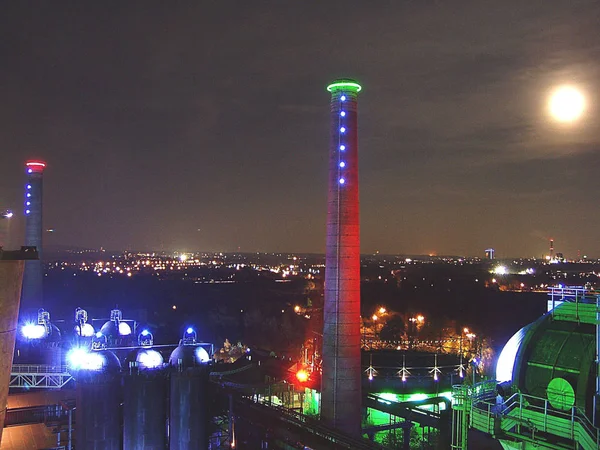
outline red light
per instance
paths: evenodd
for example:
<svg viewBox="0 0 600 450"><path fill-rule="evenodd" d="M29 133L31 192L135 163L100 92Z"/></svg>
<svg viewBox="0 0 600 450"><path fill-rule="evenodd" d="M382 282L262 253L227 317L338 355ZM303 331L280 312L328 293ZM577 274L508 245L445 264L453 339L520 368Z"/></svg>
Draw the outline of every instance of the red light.
<svg viewBox="0 0 600 450"><path fill-rule="evenodd" d="M32 160L33 161L28 161L26 162L26 166L31 172L35 172L39 173L43 172L44 168L46 167L46 163L42 161Z"/></svg>
<svg viewBox="0 0 600 450"><path fill-rule="evenodd" d="M297 379L302 383L308 381L309 376L307 372L303 369L300 369L296 374Z"/></svg>

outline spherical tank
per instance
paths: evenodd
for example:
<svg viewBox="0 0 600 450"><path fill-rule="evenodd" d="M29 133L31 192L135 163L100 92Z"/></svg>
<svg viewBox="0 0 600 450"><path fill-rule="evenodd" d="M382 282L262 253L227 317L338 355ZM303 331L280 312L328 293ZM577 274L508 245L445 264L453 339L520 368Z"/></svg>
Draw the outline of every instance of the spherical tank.
<svg viewBox="0 0 600 450"><path fill-rule="evenodd" d="M535 322L518 331L506 344L498 360L496 378L502 382L510 382L523 393L549 400L551 405L556 409L568 410L573 406L585 411L591 417L595 378L596 374L594 365L595 345L595 330L593 325L574 321L553 320L552 314L546 314ZM561 389L570 391L572 398L570 404L553 402L553 386L561 386Z"/></svg>
<svg viewBox="0 0 600 450"><path fill-rule="evenodd" d="M121 450L121 388L120 365L118 358L110 351L101 351L87 354L94 356L88 364L84 364L72 371L76 379L77 388L76 399L76 436L77 448L93 450ZM81 356L85 360L85 353Z"/></svg>
<svg viewBox="0 0 600 450"><path fill-rule="evenodd" d="M208 384L210 369L209 365L200 361L197 349L202 348L194 345L182 345L174 350L170 358L171 366L170 388L169 445L170 450L205 450L208 445L208 427L209 423L208 404Z"/></svg>
<svg viewBox="0 0 600 450"><path fill-rule="evenodd" d="M128 374L124 376L123 416L123 425L124 449L131 450L162 450L166 448L167 440L167 374L162 365L162 358L159 353L151 349L136 349L127 359L129 370ZM152 364L144 364L145 360Z"/></svg>

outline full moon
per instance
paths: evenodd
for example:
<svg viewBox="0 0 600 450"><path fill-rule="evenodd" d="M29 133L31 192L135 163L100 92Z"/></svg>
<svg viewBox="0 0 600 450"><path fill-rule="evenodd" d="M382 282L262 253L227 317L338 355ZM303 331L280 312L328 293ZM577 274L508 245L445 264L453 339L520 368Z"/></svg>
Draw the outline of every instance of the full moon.
<svg viewBox="0 0 600 450"><path fill-rule="evenodd" d="M570 86L564 86L557 89L551 94L549 102L549 110L552 117L561 122L572 122L578 119L582 114L585 108L585 100L583 94L575 88Z"/></svg>

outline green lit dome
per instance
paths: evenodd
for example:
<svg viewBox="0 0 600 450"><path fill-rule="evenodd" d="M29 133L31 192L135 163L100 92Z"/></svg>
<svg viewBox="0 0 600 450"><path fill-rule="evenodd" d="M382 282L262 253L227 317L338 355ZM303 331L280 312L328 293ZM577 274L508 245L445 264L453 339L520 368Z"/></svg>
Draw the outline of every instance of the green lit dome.
<svg viewBox="0 0 600 450"><path fill-rule="evenodd" d="M565 303L555 308L555 314L548 313L536 321L520 330L508 341L499 358L496 372L498 381L509 381L509 374L513 385L523 393L550 400L555 408L560 409L573 405L589 413L592 409L592 400L594 395L595 369L594 363L595 353L595 327L590 323L579 322L572 320L560 320L561 308L573 307ZM579 305L583 307L592 305Z"/></svg>

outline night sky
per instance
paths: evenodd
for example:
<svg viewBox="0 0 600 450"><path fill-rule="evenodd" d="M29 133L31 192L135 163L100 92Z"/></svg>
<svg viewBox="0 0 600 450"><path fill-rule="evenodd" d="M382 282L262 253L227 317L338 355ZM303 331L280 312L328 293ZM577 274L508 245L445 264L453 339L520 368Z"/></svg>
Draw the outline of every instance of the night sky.
<svg viewBox="0 0 600 450"><path fill-rule="evenodd" d="M359 98L362 252L481 255L486 247L495 246L498 257L543 255L552 236L558 253L600 256L600 137L598 95L600 80L600 2L568 0L488 1L320 1L316 2L219 1L179 2L107 2L3 2L0 12L0 207L12 208L22 217L24 162L28 157L42 157L49 163L45 175L45 226L56 231L45 236L48 244L121 249L324 252L328 142L328 83L337 77L355 77L364 86ZM548 96L555 85L575 85L586 96L587 108L581 120L569 125L555 123L547 113ZM12 244L19 245L23 218L12 219Z"/></svg>

